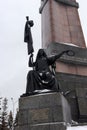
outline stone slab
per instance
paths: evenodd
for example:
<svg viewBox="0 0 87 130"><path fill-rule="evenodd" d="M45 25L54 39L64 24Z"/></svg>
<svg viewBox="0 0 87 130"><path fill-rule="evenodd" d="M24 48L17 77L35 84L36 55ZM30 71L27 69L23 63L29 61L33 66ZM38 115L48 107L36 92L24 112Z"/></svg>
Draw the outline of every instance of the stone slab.
<svg viewBox="0 0 87 130"><path fill-rule="evenodd" d="M41 125L37 124L39 125L34 125L30 127L31 129L29 130L66 130L66 126L62 123L51 123L47 124L43 124Z"/></svg>
<svg viewBox="0 0 87 130"><path fill-rule="evenodd" d="M52 106L57 105L61 106L62 105L61 98L60 94L59 93L53 94L55 93L47 93L49 94L45 94L33 95L28 97L24 97L19 99L19 108L20 110L25 109L34 109L32 108L37 109L39 106L39 108L54 107Z"/></svg>
<svg viewBox="0 0 87 130"><path fill-rule="evenodd" d="M28 126L29 128L32 124L32 126L37 126L39 123L40 125L43 124L55 123L54 124L57 122L66 122L71 123L71 114L69 105L67 101L62 94L58 92L53 92L55 93L47 93L35 95L30 96L26 97L21 97L19 102L19 112L18 125L21 127ZM48 128L48 126L45 126L42 128L47 130ZM32 127L32 130L35 129L37 130L36 127ZM45 128L47 127L47 129ZM40 129L39 127L38 129ZM51 127L50 129L52 129Z"/></svg>
<svg viewBox="0 0 87 130"><path fill-rule="evenodd" d="M43 124L33 125L29 125L31 126L27 125L26 127L26 125L17 127L15 127L15 130L66 130L66 125L65 127L64 123L59 123L58 122L54 123Z"/></svg>

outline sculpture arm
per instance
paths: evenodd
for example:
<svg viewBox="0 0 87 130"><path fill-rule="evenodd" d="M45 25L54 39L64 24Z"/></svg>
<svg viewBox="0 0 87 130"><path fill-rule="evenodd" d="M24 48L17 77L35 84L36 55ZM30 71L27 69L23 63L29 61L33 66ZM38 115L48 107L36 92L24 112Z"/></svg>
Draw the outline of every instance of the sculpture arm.
<svg viewBox="0 0 87 130"><path fill-rule="evenodd" d="M34 67L35 66L35 62L33 62L33 54L31 54L29 60L29 67Z"/></svg>
<svg viewBox="0 0 87 130"><path fill-rule="evenodd" d="M48 58L48 61L49 65L54 64L56 60L60 58L63 54L68 52L69 51L65 51L61 52L61 53Z"/></svg>
<svg viewBox="0 0 87 130"><path fill-rule="evenodd" d="M59 54L54 56L54 60L56 61L58 59L65 53L67 53L67 51L64 51Z"/></svg>

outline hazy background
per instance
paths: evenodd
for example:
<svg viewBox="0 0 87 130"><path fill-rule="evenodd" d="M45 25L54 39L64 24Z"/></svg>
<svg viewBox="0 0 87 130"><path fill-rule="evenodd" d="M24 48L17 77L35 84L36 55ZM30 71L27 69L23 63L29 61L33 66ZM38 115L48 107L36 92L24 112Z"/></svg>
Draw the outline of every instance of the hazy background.
<svg viewBox="0 0 87 130"><path fill-rule="evenodd" d="M35 55L37 51L41 46L41 23L40 19L41 15L39 14L40 0L0 0L0 97L6 97L11 101L11 97L15 98L14 99L15 108L16 108L17 102L16 102L20 95L24 93L26 89L26 79L27 73L29 68L27 66L28 58L27 51L27 47L26 43L23 42L24 38L24 27L26 20L25 18L27 15L31 17L29 18L34 20L34 27L32 28L33 42L34 40ZM87 1L85 0L78 0L78 1L80 5L79 12L83 30L85 37L86 43L87 41L87 14L86 16L87 8ZM10 101L10 107L12 104Z"/></svg>

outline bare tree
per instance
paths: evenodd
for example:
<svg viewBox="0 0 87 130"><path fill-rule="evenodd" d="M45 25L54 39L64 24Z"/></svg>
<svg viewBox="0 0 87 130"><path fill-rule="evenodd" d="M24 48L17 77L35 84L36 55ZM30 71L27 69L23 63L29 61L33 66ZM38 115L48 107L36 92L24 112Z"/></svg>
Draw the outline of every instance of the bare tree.
<svg viewBox="0 0 87 130"><path fill-rule="evenodd" d="M1 120L1 126L2 130L6 130L8 127L8 115L7 110L8 106L7 108L8 102L7 98L4 98L2 103L2 107Z"/></svg>
<svg viewBox="0 0 87 130"><path fill-rule="evenodd" d="M11 110L8 117L8 126L10 130L14 129L13 128L13 115Z"/></svg>

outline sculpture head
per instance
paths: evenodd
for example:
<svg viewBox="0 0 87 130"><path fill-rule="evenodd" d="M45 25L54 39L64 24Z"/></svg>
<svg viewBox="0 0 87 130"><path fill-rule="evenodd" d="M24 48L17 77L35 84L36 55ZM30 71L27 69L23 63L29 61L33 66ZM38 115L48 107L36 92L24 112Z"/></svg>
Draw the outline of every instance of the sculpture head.
<svg viewBox="0 0 87 130"><path fill-rule="evenodd" d="M47 57L47 56L44 50L45 49L39 49L36 60L40 59L44 57L48 58Z"/></svg>

